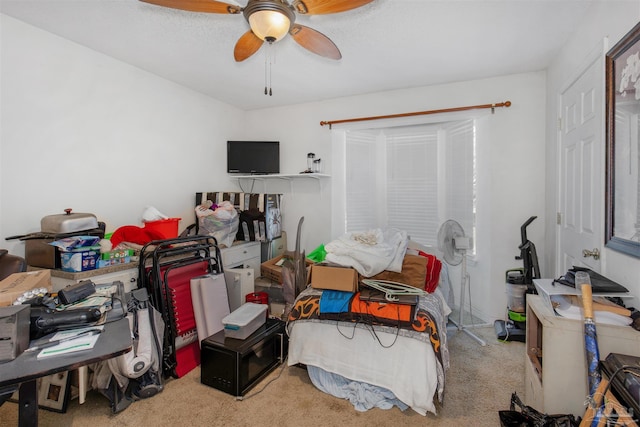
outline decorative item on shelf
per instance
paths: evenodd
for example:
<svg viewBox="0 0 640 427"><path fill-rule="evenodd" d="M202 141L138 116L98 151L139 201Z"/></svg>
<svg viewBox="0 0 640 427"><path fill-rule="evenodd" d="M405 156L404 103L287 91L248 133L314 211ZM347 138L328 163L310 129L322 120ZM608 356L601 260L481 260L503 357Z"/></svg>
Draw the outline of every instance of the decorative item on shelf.
<svg viewBox="0 0 640 427"><path fill-rule="evenodd" d="M300 173L313 173L314 171L315 154L313 153L308 153L307 156L307 169Z"/></svg>
<svg viewBox="0 0 640 427"><path fill-rule="evenodd" d="M313 160L313 173L321 173L322 171L321 159L320 158Z"/></svg>

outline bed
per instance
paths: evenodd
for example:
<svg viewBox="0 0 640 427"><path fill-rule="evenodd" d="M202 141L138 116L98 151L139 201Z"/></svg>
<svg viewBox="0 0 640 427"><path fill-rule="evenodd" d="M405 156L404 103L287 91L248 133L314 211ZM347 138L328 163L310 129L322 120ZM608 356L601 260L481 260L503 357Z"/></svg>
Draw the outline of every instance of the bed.
<svg viewBox="0 0 640 427"><path fill-rule="evenodd" d="M447 317L450 313L449 302L450 288L446 266L443 262L437 286L432 293L420 297L411 314L411 322L400 321L400 316L394 319L366 315L372 310L369 302L359 301L359 293L355 293L350 301L348 311L337 314L320 313L319 307L322 294L330 291L308 287L298 295L288 317L289 350L288 361L289 366L301 364L306 366L312 383L322 391L351 401L356 410L363 411L376 407L387 409L397 405L402 411L409 408L422 415L429 413L436 414L436 403L442 403L445 385L445 374L449 366L449 358L446 330Z"/></svg>

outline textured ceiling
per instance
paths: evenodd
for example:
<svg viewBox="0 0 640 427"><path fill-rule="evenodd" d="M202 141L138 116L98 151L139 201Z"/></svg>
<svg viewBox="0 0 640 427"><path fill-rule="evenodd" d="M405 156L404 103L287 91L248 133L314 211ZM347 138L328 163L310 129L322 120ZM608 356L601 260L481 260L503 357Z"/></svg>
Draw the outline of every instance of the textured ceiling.
<svg viewBox="0 0 640 427"><path fill-rule="evenodd" d="M503 0L493 1L471 0L379 0L358 9L337 14L297 17L297 22L317 30L329 37L341 50L343 59L335 61L312 54L287 37L270 48L266 46L244 62L238 63L233 60L233 48L238 38L249 29L243 16L197 13L168 9L132 0L0 0L0 12L7 15L245 110L325 100L337 97L474 79L545 69L581 20L593 1L585 0ZM274 61L271 69L273 96L264 96L266 51L270 51ZM245 0L227 1L244 7Z"/></svg>

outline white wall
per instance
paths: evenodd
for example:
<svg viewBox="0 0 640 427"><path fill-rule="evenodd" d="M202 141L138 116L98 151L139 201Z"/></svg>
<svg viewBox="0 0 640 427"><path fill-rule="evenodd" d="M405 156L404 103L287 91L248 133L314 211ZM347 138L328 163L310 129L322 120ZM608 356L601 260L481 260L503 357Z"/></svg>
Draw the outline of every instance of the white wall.
<svg viewBox="0 0 640 427"><path fill-rule="evenodd" d="M555 263L556 255L557 227L553 219L558 211L557 202L558 165L557 160L557 132L554 124L558 116L557 94L579 70L583 67L594 50L602 50L603 54L614 45L637 24L640 18L640 1L635 0L596 2L582 24L574 33L548 69L547 100L547 125L546 162L546 216L551 219L546 222L544 251L545 271L548 277L558 274ZM604 248L602 252L602 274L624 285L635 295L633 305L637 306L640 293L640 259ZM604 197L598 197L599 209L604 213ZM603 160L605 147L603 134L602 148ZM605 180L604 174L600 179Z"/></svg>
<svg viewBox="0 0 640 427"><path fill-rule="evenodd" d="M121 225L138 224L145 205L152 205L168 215L182 217L181 229L193 219L193 195L196 191L241 190L237 182L229 179L225 172L225 140L251 138L281 140L282 173L296 174L306 168L306 153L313 152L323 160L326 173L331 173L331 130L320 126L319 121L511 101L513 106L497 110L486 130L490 144L479 151L480 185L478 260L471 266L474 313L488 320L503 316L506 305L504 271L522 265L516 260L520 225L531 215L541 215L543 198L545 77L542 72L330 100L322 102L246 113L34 28L2 15L2 113L0 237L38 231L40 218L72 206L77 212L93 212L112 231ZM306 180L243 183L243 191L284 192L284 228L289 236L289 249L294 247L298 219L304 216L300 246L308 251L336 236L331 236L331 178L322 181ZM530 230L530 239L535 242L542 240L543 217ZM9 241L2 245L19 255L24 249L21 242ZM459 290L458 280L454 274L454 289Z"/></svg>
<svg viewBox="0 0 640 427"><path fill-rule="evenodd" d="M239 137L244 113L240 110L8 17L0 14L2 45L2 76L0 167L0 244L19 256L24 250L24 243L14 240L5 242L4 237L40 230L40 220L43 216L62 212L69 207L78 212L90 212L106 223L108 232L124 225L139 225L144 207L150 204L169 216L182 218L180 229L194 222L195 191L230 190L233 186L226 174L226 140Z"/></svg>
<svg viewBox="0 0 640 427"><path fill-rule="evenodd" d="M225 140L255 138L281 140L282 172L295 174L306 168L306 153L313 152L324 161L326 173L331 173L331 130L318 124L326 120L437 109L510 100L513 106L497 110L487 130L492 144L479 150L479 256L471 267L474 312L488 321L503 317L506 306L504 271L522 265L513 258L518 252L520 226L531 214L540 217L528 228L529 238L537 245L544 276L553 275L555 254L555 92L604 35L617 41L638 19L638 0L632 0L595 10L559 55L546 77L543 71L475 81L365 95L275 109L244 112L2 15L1 101L2 124L0 150L0 238L38 230L41 217L71 207L80 212L93 212L113 230L119 226L138 223L144 206L153 205L168 215L183 217L182 228L192 221L193 192L240 189L225 173ZM308 251L331 238L331 178L324 181L268 181L243 190L285 192L285 229L289 235L289 248L293 248L298 218L305 216L300 245ZM626 285L637 284L640 261L606 250L606 273ZM23 249L22 242L8 241L1 245L20 255Z"/></svg>
<svg viewBox="0 0 640 427"><path fill-rule="evenodd" d="M544 181L545 75L543 71L432 87L424 87L329 100L323 102L247 112L246 121L255 138L264 135L280 139L286 172L295 173L306 168L306 152L313 152L327 162L326 171L330 174L337 174L330 163L331 135L329 128L320 126L319 121L390 114L512 101L511 108L498 108L479 132L485 133L485 144L478 147L479 189L477 259L469 268L472 279L473 313L487 320L504 317L506 308L505 281L505 270L523 266L513 258L519 254L520 227L532 214L539 217L528 229L528 236L533 242L542 244L544 228ZM317 183L295 182L295 191L288 200L284 222L286 230L294 231L298 218L304 216L302 243L309 250L338 236L332 236L329 219L331 206L330 181L325 187L325 191L319 193ZM454 290L459 297L459 279L454 273ZM274 187L285 183L273 183Z"/></svg>

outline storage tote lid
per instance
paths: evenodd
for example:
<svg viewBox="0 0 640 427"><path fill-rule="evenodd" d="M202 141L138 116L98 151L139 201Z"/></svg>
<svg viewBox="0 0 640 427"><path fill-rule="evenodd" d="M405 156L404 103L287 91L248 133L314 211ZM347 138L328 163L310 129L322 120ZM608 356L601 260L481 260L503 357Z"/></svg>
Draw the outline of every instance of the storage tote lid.
<svg viewBox="0 0 640 427"><path fill-rule="evenodd" d="M244 304L234 311L222 319L222 322L225 326L225 328L231 327L232 328L236 327L240 328L247 325L258 316L264 316L264 314L267 309L267 305L248 302Z"/></svg>

